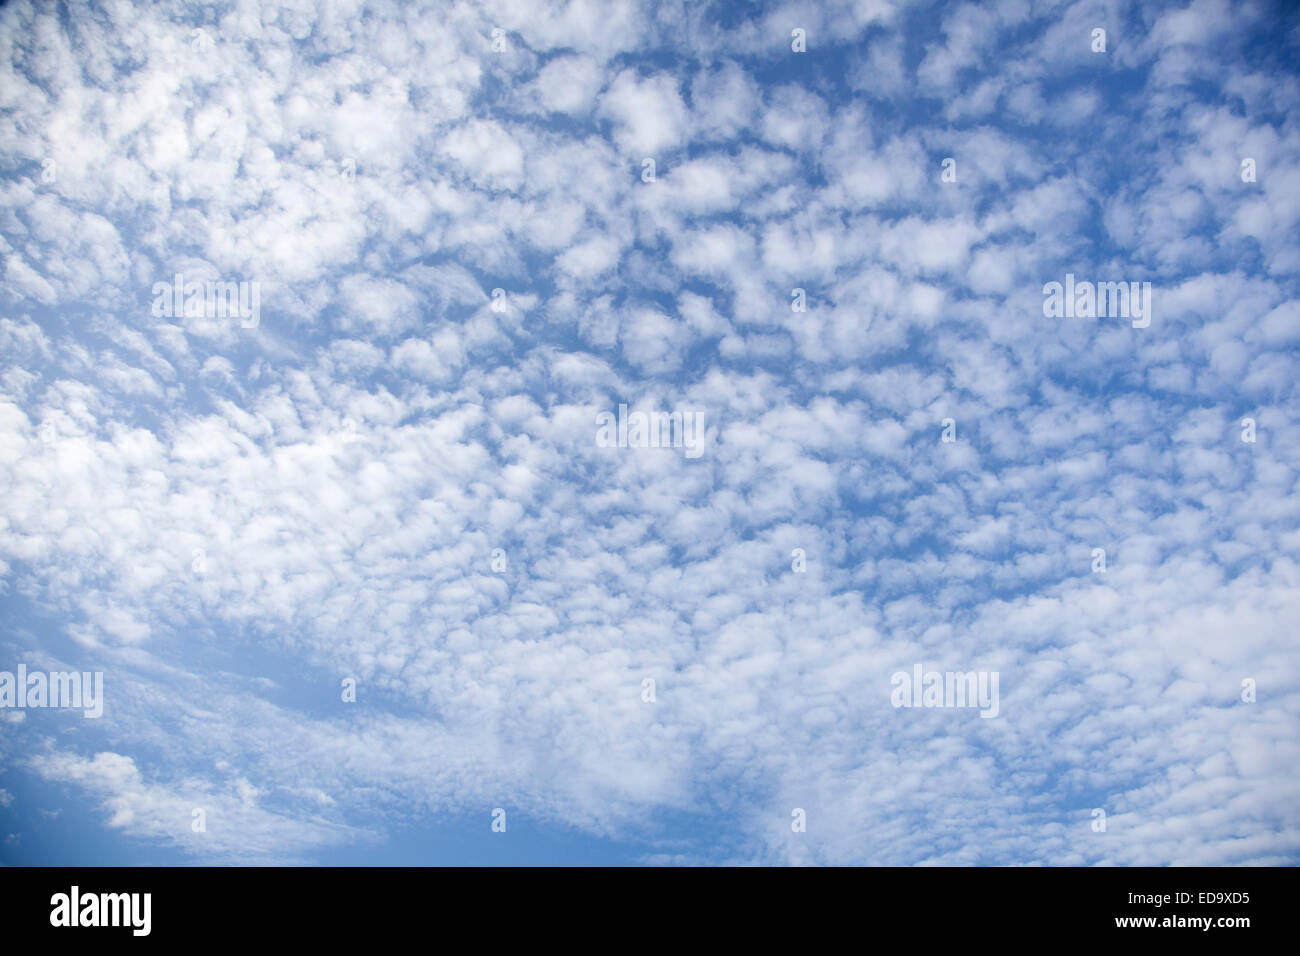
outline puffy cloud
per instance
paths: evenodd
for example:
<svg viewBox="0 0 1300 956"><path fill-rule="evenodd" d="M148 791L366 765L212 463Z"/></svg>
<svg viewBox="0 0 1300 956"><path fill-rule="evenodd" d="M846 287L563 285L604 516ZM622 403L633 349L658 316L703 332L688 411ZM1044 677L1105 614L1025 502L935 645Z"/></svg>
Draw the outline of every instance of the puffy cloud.
<svg viewBox="0 0 1300 956"><path fill-rule="evenodd" d="M6 709L0 811L35 826L32 777L66 784L112 835L205 861L271 862L350 858L398 827L456 828L483 807L507 806L553 831L603 837L629 860L689 862L1179 864L1295 863L1298 662L1292 633L1300 599L1296 345L1296 85L1263 13L1210 1L1106 12L1108 53L1091 52L1096 6L955 5L936 22L897 3L785 4L761 14L688 5L508 2L236 8L211 21L203 44L171 7L68 21L23 2L0 14L0 144L12 173L1 187L0 570L4 661L106 673L104 718ZM1000 674L999 715L891 706L891 677L914 667ZM1153 320L1045 316L1043 286L1069 274L1081 282L1151 282ZM259 324L156 312L152 289L175 277L260 285ZM607 447L596 417L623 407L676 419L696 447ZM808 52L790 49L791 27L808 30ZM790 831L791 808L808 811L808 832ZM1090 828L1094 807L1108 812L1105 839ZM208 810L207 834L191 830L194 807Z"/></svg>

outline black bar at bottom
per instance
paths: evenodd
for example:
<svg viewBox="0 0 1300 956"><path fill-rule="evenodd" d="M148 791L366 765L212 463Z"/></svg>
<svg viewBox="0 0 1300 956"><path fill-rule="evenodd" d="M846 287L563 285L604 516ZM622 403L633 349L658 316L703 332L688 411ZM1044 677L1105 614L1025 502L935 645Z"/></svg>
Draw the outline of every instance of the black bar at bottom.
<svg viewBox="0 0 1300 956"><path fill-rule="evenodd" d="M880 931L919 933L918 941L990 941L1032 934L1033 938L1175 940L1181 945L1195 937L1220 945L1270 937L1286 929L1296 882L1293 868L1132 868L830 869L791 871L767 869L281 868L0 868L0 907L6 932L87 942L113 937L129 945L162 942L285 942L334 946L421 933L458 931L484 941L518 933L539 942L552 935L612 944L623 937L664 945L692 924L743 936L754 933L847 930L860 941Z"/></svg>

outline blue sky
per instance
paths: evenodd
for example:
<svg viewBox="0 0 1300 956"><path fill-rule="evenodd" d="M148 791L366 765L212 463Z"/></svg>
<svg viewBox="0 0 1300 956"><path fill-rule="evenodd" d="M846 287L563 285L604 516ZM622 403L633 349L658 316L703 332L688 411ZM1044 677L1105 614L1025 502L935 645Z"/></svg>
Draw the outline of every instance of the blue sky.
<svg viewBox="0 0 1300 956"><path fill-rule="evenodd" d="M1300 362L1300 17L1283 3L860 2L7 5L0 11L0 670L103 672L104 716L62 708L0 707L0 862L8 864L1294 864L1300 857L1300 494ZM701 454L674 447L605 447L596 418L620 407L704 416ZM1123 315L1048 317L1044 285L1077 281L1150 284L1149 325ZM892 678L922 672L997 674L998 708L894 706ZM255 312L173 314L159 288L174 278L237 284Z"/></svg>

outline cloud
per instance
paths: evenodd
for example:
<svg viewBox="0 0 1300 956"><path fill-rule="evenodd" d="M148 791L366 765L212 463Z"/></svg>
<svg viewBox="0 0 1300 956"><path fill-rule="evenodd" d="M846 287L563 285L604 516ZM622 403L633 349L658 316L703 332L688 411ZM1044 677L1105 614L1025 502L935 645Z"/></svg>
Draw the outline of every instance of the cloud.
<svg viewBox="0 0 1300 956"><path fill-rule="evenodd" d="M3 811L20 819L33 780L60 783L67 807L88 806L106 836L208 863L383 858L390 835L419 827L447 836L499 805L558 838L566 861L597 837L630 862L893 864L1283 864L1300 859L1294 774L1299 676L1292 631L1300 600L1296 362L1296 80L1285 67L1295 36L1277 33L1263 11L1201 2L1144 9L955 5L936 20L904 4L836 3L749 9L615 3L377 4L232 11L207 24L209 46L193 47L190 17L164 4L127 26L114 15L66 22L28 2L4 7L4 231L0 243L0 601L7 620L0 665L104 671L106 712L95 722L58 709L5 709ZM915 667L1000 674L999 713L891 706L891 675ZM260 325L152 313L152 288L176 276L261 284ZM1151 282L1154 318L1044 316L1042 287L1071 274L1081 282ZM615 448L597 442L597 415L620 409L701 414L700 456L668 442ZM1104 13L1109 50L1093 53L1090 30ZM790 49L794 25L808 31L808 52Z"/></svg>
<svg viewBox="0 0 1300 956"><path fill-rule="evenodd" d="M614 124L614 139L620 150L627 154L652 157L677 145L687 133L687 110L679 92L677 82L672 76L660 73L641 79L633 71L625 70L612 80L600 99L600 113Z"/></svg>

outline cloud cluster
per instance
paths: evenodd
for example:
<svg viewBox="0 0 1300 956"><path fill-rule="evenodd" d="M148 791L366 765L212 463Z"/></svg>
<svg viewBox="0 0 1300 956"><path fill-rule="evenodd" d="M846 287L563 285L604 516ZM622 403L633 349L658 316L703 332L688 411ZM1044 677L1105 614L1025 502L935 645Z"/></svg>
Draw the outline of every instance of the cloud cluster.
<svg viewBox="0 0 1300 956"><path fill-rule="evenodd" d="M1300 306L1300 87L1292 67L1300 34L1261 5L1078 3L643 4L632 2L267 5L242 0L210 8L111 6L68 17L29 2L0 10L0 269L0 649L10 661L106 672L106 715L92 726L64 714L9 711L0 741L0 811L21 810L26 776L67 787L113 830L208 861L311 860L416 821L483 820L493 808L624 844L647 862L1184 864L1293 863L1300 857L1300 666L1293 626L1300 617ZM1000 715L891 707L890 675L920 662L938 670L1000 673ZM1153 321L1044 317L1042 287L1065 278L1153 283ZM595 416L623 405L648 411L704 410L707 449L599 447ZM261 322L153 313L152 288L174 277L260 284Z"/></svg>

